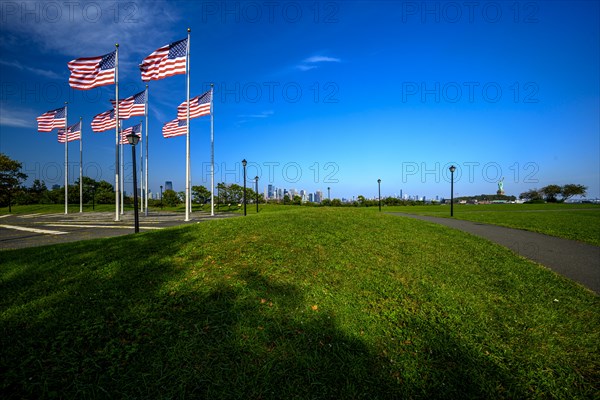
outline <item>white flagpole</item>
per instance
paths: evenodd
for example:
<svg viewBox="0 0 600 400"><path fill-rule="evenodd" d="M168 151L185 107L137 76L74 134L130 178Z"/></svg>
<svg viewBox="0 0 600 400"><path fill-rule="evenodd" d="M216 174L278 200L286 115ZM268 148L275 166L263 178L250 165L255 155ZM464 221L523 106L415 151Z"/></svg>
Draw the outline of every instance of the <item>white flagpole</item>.
<svg viewBox="0 0 600 400"><path fill-rule="evenodd" d="M146 160L145 161L145 182L144 186L145 192L145 215L148 216L148 136L149 132L148 125L148 86L146 83L146 87L145 100L146 101L145 108L145 132L146 138L145 144L146 148L145 155Z"/></svg>
<svg viewBox="0 0 600 400"><path fill-rule="evenodd" d="M115 65L115 96L116 100L115 113L115 126L116 144L115 177L115 221L120 221L119 209L119 205L120 195L119 191L120 187L119 176L119 144L120 140L119 133L119 93L118 86L119 82L118 65L118 46L120 45L116 44Z"/></svg>
<svg viewBox="0 0 600 400"><path fill-rule="evenodd" d="M84 212L83 211L83 192L82 171L82 140L83 136L82 131L83 131L82 127L82 118L80 115L80 158L79 173L80 177L79 181L80 203L80 213Z"/></svg>
<svg viewBox="0 0 600 400"><path fill-rule="evenodd" d="M141 120L140 123L140 129L141 127L140 136L140 210L144 212L144 191L143 170L143 146L141 145L143 142L142 137L143 139L143 129L144 131L143 125ZM137 187L136 190L137 192Z"/></svg>
<svg viewBox="0 0 600 400"><path fill-rule="evenodd" d="M214 90L214 83L211 83L211 103L210 107L211 123L211 216L214 216L214 110L213 106Z"/></svg>
<svg viewBox="0 0 600 400"><path fill-rule="evenodd" d="M68 109L67 102L65 102L65 214L68 214L68 139Z"/></svg>
<svg viewBox="0 0 600 400"><path fill-rule="evenodd" d="M119 119L118 123L120 130L119 134L120 152L120 188L121 186L120 199L121 203L120 204L120 214L123 215L124 211L124 164L123 145L121 142L122 128L122 124L120 120Z"/></svg>
<svg viewBox="0 0 600 400"><path fill-rule="evenodd" d="M190 97L190 33L192 29L188 28L187 53L186 71L187 79L187 112L186 119L187 123L186 130L187 131L186 136L186 193L185 206L186 210L185 215L185 221L190 221L190 211L191 205L190 200L190 103L189 105Z"/></svg>

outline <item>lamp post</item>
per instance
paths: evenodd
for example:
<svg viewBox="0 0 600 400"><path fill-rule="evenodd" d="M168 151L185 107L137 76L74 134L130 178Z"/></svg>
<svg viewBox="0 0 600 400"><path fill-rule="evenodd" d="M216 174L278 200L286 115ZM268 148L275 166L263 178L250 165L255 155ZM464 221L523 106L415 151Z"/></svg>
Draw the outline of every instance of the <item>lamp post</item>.
<svg viewBox="0 0 600 400"><path fill-rule="evenodd" d="M163 207L162 196L162 191L163 187L164 186L160 185L160 206L162 211Z"/></svg>
<svg viewBox="0 0 600 400"><path fill-rule="evenodd" d="M247 162L244 158L242 161L243 169L243 204L244 216L246 216L246 170Z"/></svg>
<svg viewBox="0 0 600 400"><path fill-rule="evenodd" d="M259 200L258 187L258 183L259 177L257 176L255 177L256 189L256 211L258 214L259 210Z"/></svg>
<svg viewBox="0 0 600 400"><path fill-rule="evenodd" d="M330 187L327 188L328 192L328 200L331 200L330 195Z"/></svg>
<svg viewBox="0 0 600 400"><path fill-rule="evenodd" d="M381 191L380 189L381 179L379 179L377 180L378 184L378 198L379 210L381 213Z"/></svg>
<svg viewBox="0 0 600 400"><path fill-rule="evenodd" d="M135 147L139 140L139 138L136 134L132 132L132 133L126 136L128 141L132 148L133 185L134 203L134 232L139 234L139 223L138 206L137 183L136 162Z"/></svg>
<svg viewBox="0 0 600 400"><path fill-rule="evenodd" d="M453 179L453 175L456 169L457 168L453 165L449 167L449 169L451 173L451 216L453 216Z"/></svg>
<svg viewBox="0 0 600 400"><path fill-rule="evenodd" d="M93 205L93 211L95 211L95 197L97 185L95 182L92 187L93 189L93 202L92 207Z"/></svg>

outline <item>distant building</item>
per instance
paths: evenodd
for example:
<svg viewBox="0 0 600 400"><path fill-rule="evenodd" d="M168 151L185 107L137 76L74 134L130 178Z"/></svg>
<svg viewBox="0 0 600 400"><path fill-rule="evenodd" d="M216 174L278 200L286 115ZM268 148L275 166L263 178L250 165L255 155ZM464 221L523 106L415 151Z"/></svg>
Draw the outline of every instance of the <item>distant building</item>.
<svg viewBox="0 0 600 400"><path fill-rule="evenodd" d="M173 188L172 181L166 181L165 184L165 191L168 190L173 190Z"/></svg>
<svg viewBox="0 0 600 400"><path fill-rule="evenodd" d="M267 190L267 198L270 199L274 199L276 195L275 194L276 189L273 184L269 184Z"/></svg>
<svg viewBox="0 0 600 400"><path fill-rule="evenodd" d="M315 201L317 203L321 203L323 199L323 195L322 191L318 190L320 191L316 191L315 196L314 202Z"/></svg>

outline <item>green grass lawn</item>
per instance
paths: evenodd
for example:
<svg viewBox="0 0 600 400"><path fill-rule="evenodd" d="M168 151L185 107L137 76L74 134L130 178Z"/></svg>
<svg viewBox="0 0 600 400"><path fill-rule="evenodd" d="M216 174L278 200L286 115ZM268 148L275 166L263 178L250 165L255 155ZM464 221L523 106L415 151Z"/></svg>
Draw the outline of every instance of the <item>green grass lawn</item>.
<svg viewBox="0 0 600 400"><path fill-rule="evenodd" d="M3 398L146 398L273 399L363 398L368 399L435 398L595 398L600 388L600 298L578 285L489 242L436 224L354 209L296 207L283 211L207 222L136 235L37 248L0 252L0 391Z"/></svg>
<svg viewBox="0 0 600 400"><path fill-rule="evenodd" d="M455 205L454 212L454 218L459 219L498 225L527 230L563 238L576 240L600 246L600 206L591 204L500 204L496 205ZM394 207L385 207L383 211L395 211L442 217L450 217L450 206L434 206Z"/></svg>

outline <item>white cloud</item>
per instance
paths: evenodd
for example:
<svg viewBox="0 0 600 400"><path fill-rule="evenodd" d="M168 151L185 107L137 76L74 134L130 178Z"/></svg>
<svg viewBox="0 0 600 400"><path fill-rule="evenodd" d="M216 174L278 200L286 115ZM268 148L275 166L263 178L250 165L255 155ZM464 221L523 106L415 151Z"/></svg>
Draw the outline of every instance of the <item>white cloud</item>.
<svg viewBox="0 0 600 400"><path fill-rule="evenodd" d="M5 8L2 20L2 37L0 47L15 47L17 43L34 43L44 52L65 55L68 61L75 58L96 56L113 51L117 42L120 46L120 62L126 65L130 62L135 68L141 59L159 47L169 43L170 39L176 40L186 36L186 26L182 27L180 37L173 37L174 32L166 31L164 22L165 16L174 21L183 20L184 11L176 11L177 3L170 3L166 1L146 2L102 2L85 0L77 2L60 2L26 1L12 3L15 7Z"/></svg>
<svg viewBox="0 0 600 400"><path fill-rule="evenodd" d="M333 57L326 56L322 56L312 56L307 58L303 60L301 64L297 65L296 68L302 71L306 71L318 68L318 64L323 63L327 63L332 62L337 63L341 62L341 59Z"/></svg>
<svg viewBox="0 0 600 400"><path fill-rule="evenodd" d="M242 118L267 118L272 115L274 115L274 111L272 110L267 110L269 111L264 111L259 114L240 115L237 117Z"/></svg>
<svg viewBox="0 0 600 400"><path fill-rule="evenodd" d="M258 119L264 119L274 115L274 111L272 110L269 110L265 111L260 112L262 113L256 114L252 114L238 115L238 120L236 124L237 127L241 127L244 124L249 122L250 121Z"/></svg>
<svg viewBox="0 0 600 400"><path fill-rule="evenodd" d="M340 62L342 61L338 58L323 56L313 56L308 58L303 61L305 63L310 63L329 62Z"/></svg>
<svg viewBox="0 0 600 400"><path fill-rule="evenodd" d="M297 68L303 71L306 71L317 68L317 66L313 65L307 65L301 64L297 66Z"/></svg>
<svg viewBox="0 0 600 400"><path fill-rule="evenodd" d="M36 74L47 78L54 79L64 79L64 76L62 76L53 71L36 68L24 65L17 61L10 61L0 60L0 64L6 66L15 68Z"/></svg>
<svg viewBox="0 0 600 400"><path fill-rule="evenodd" d="M36 117L35 112L31 110L15 109L9 109L4 105L0 105L0 126L14 127L21 128L36 128L37 126Z"/></svg>

